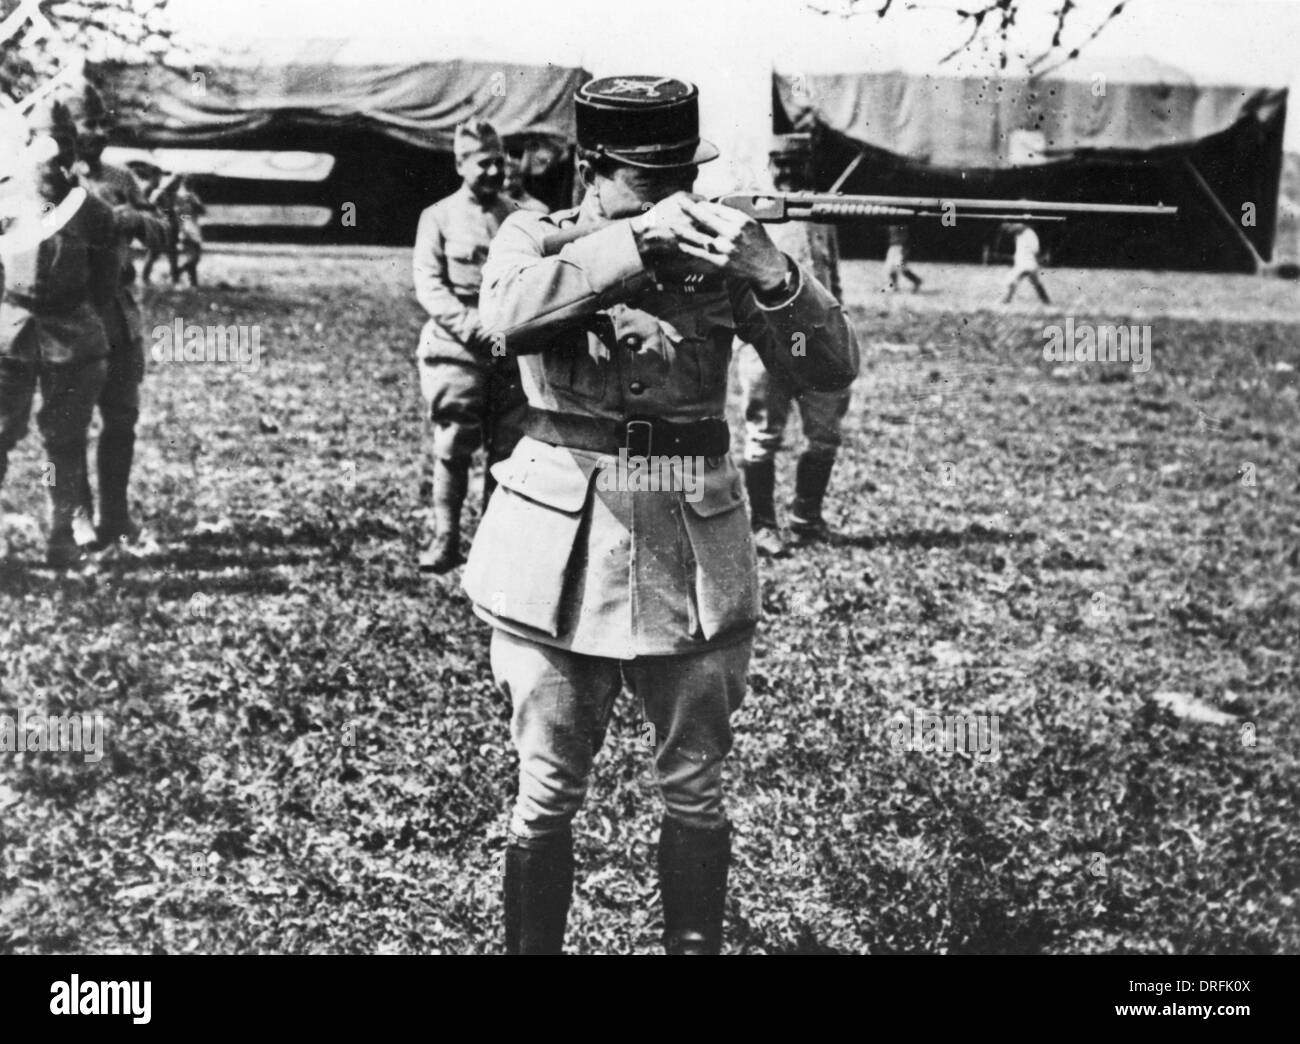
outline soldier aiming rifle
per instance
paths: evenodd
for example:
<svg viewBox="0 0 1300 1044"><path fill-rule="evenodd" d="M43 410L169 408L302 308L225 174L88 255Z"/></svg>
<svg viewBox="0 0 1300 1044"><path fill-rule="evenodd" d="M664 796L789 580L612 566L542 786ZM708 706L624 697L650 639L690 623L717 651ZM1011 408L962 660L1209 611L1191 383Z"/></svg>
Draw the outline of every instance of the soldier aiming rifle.
<svg viewBox="0 0 1300 1044"><path fill-rule="evenodd" d="M491 660L496 683L513 705L511 732L521 763L504 869L505 943L510 954L554 953L562 947L574 873L571 821L584 800L594 757L602 744L613 702L624 686L640 698L655 740L654 765L666 809L657 847L666 952L672 954L719 953L732 838L723 800L722 765L733 743L729 717L741 704L759 606L756 565L741 476L731 461L724 412L733 335L754 346L766 366L796 389L845 389L857 374L857 346L837 300L810 272L779 251L758 221L691 193L699 165L719 155L699 134L696 87L670 78L627 76L590 81L575 94L579 176L587 192L580 207L551 214L519 213L507 220L490 248L480 299L484 329L518 359L528 403L524 438L493 471L500 484L476 535L463 581L478 614L492 625ZM631 459L699 464L701 495L603 481L598 473ZM550 255L547 239L559 232L568 240Z"/></svg>

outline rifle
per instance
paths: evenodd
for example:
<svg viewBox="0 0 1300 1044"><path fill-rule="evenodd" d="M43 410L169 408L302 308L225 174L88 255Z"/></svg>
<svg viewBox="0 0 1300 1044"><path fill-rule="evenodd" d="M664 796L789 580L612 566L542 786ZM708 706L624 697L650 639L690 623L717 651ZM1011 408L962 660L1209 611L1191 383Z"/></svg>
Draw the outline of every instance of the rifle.
<svg viewBox="0 0 1300 1044"><path fill-rule="evenodd" d="M792 220L821 222L850 221L896 224L925 219L982 220L1035 223L1064 221L1073 215L1169 216L1179 213L1177 207L1162 205L1137 205L930 197L908 197L802 192L778 193L732 193L717 197L713 201L736 209L763 223L778 223ZM543 241L544 256L555 255L566 245L595 230L568 228L548 236Z"/></svg>

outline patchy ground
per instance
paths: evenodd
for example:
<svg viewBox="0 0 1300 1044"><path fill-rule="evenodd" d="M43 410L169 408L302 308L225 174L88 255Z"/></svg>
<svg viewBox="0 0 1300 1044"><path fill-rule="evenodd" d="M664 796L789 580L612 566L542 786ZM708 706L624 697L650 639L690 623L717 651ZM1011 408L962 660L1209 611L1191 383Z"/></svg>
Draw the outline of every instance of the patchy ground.
<svg viewBox="0 0 1300 1044"><path fill-rule="evenodd" d="M1293 952L1300 947L1300 802L1297 637L1300 633L1300 440L1296 376L1300 306L1293 283L1201 275L1049 271L1045 282L1062 306L998 308L1000 270L922 265L926 294L885 298L876 265L853 263L845 280L865 355L830 513L841 539L764 569L765 614L729 777L738 839L726 945L732 952ZM414 569L421 471L413 348L419 323L402 251L335 255L287 251L208 258L209 288L149 292L149 321L258 325L261 366L151 364L135 498L157 544L64 578L40 565L45 514L39 442L21 445L0 498L10 554L0 564L0 713L72 709L105 715L104 760L63 753L0 754L0 952L491 951L500 947L498 869L514 768L503 703L489 684L486 633L452 580L426 582ZM621 700L578 833L580 871L568 945L579 951L654 952L660 920L652 856L658 810L636 706ZM1077 324L1133 321L1151 325L1152 368L1043 361L1043 324L1064 322L1064 306ZM998 724L996 758L895 750L899 726L915 713L987 715Z"/></svg>

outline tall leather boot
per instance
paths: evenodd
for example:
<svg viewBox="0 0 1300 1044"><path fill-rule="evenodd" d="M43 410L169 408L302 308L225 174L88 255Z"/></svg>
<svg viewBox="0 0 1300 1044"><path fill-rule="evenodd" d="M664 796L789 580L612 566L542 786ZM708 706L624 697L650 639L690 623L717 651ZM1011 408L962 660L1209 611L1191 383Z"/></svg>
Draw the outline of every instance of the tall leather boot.
<svg viewBox="0 0 1300 1044"><path fill-rule="evenodd" d="M100 501L100 520L97 532L100 543L110 543L120 538L132 540L139 536L139 526L131 519L128 501L128 488L136 438L134 427L105 426L100 436L97 453L97 461Z"/></svg>
<svg viewBox="0 0 1300 1044"><path fill-rule="evenodd" d="M50 526L46 559L48 564L56 568L66 568L80 562L82 555L74 530L74 523L81 505L82 492L86 479L86 444L82 441L70 446L45 447L49 460L54 467L54 483L48 487L51 507Z"/></svg>
<svg viewBox="0 0 1300 1044"><path fill-rule="evenodd" d="M572 890L574 871L572 833L566 830L546 838L527 841L530 847L524 847L521 840L512 836L506 851L503 887L506 953L514 955L561 954Z"/></svg>
<svg viewBox="0 0 1300 1044"><path fill-rule="evenodd" d="M795 495L790 507L790 528L795 535L805 540L827 539L830 530L822 516L822 505L834 465L834 458L814 457L804 454L799 459L796 471Z"/></svg>
<svg viewBox="0 0 1300 1044"><path fill-rule="evenodd" d="M745 461L743 465L744 479L749 502L752 527L756 529L766 527L777 528L777 522L774 498L775 476L775 459L769 458L764 460Z"/></svg>
<svg viewBox="0 0 1300 1044"><path fill-rule="evenodd" d="M755 546L758 553L764 557L775 558L784 557L786 550L777 521L774 498L775 476L775 458L744 462L743 470L750 509L751 527L754 533Z"/></svg>
<svg viewBox="0 0 1300 1044"><path fill-rule="evenodd" d="M723 922L730 853L730 825L718 830L704 830L683 824L669 817L662 820L658 857L665 927L663 939L666 954L672 955L718 955L721 951Z"/></svg>
<svg viewBox="0 0 1300 1044"><path fill-rule="evenodd" d="M439 459L434 461L434 473L432 498L434 533L419 555L419 568L421 572L444 574L464 562L460 551L460 516L468 485L468 462L452 462Z"/></svg>

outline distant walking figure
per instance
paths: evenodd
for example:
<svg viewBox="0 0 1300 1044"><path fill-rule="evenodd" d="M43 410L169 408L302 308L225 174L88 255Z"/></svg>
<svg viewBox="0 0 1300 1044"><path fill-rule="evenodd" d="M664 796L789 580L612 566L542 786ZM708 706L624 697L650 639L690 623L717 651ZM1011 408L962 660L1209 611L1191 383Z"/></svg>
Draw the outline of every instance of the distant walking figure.
<svg viewBox="0 0 1300 1044"><path fill-rule="evenodd" d="M905 225L890 225L889 230L889 244L884 263L890 291L898 290L900 276L905 276L913 285L913 293L919 292L922 282L921 278L912 271L908 264L910 249L910 229Z"/></svg>
<svg viewBox="0 0 1300 1044"><path fill-rule="evenodd" d="M1014 223L1007 228L1015 235L1015 249L1012 272L1007 285L1007 291L1003 303L1008 303L1013 299L1019 283L1023 279L1028 280L1035 289L1041 302L1050 305L1050 299L1039 277L1039 255L1040 245L1038 237L1031 227L1022 223Z"/></svg>

